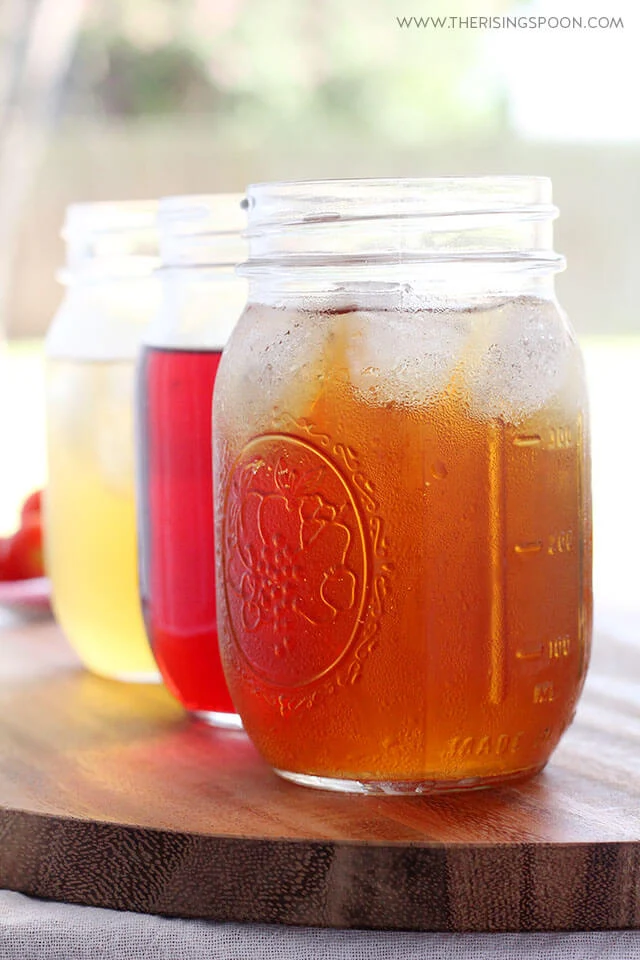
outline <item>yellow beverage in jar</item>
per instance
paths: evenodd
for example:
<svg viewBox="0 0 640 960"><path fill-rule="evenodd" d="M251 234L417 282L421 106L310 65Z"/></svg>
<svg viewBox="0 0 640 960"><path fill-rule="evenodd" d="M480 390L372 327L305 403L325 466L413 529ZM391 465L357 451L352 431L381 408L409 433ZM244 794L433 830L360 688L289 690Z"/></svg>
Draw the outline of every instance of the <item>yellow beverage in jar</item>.
<svg viewBox="0 0 640 960"><path fill-rule="evenodd" d="M49 476L46 503L46 541L48 572L52 583L54 611L63 631L87 668L103 676L132 681L158 680L158 673L146 636L138 594L134 477L133 403L134 361L83 361L50 359L47 371L48 451Z"/></svg>

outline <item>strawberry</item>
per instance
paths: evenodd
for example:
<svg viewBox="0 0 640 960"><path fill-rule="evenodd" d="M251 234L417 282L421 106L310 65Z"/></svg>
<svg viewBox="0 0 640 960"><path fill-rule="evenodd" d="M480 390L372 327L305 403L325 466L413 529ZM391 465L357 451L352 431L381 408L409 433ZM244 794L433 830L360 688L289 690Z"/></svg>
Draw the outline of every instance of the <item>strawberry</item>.
<svg viewBox="0 0 640 960"><path fill-rule="evenodd" d="M42 490L36 490L27 497L24 501L21 510L21 525L25 525L26 520L32 517L40 518L42 509Z"/></svg>
<svg viewBox="0 0 640 960"><path fill-rule="evenodd" d="M28 517L26 521L11 538L2 538L0 545L0 580L18 580L44 576L42 537L42 530L39 518Z"/></svg>

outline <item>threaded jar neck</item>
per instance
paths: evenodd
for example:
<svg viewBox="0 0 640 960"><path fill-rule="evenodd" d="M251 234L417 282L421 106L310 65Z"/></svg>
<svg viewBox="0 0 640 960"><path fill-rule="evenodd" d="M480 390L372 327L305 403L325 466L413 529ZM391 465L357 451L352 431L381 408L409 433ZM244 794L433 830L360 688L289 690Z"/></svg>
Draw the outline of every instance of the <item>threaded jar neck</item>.
<svg viewBox="0 0 640 960"><path fill-rule="evenodd" d="M561 260L552 247L552 222L559 212L551 202L551 181L541 177L491 177L394 180L355 180L262 184L250 186L247 193L250 266L275 260L293 264L314 258L344 261L347 257L386 260L398 259L398 255L423 260L472 258L539 259L545 262Z"/></svg>
<svg viewBox="0 0 640 960"><path fill-rule="evenodd" d="M233 268L247 256L247 246L241 232L246 228L246 214L243 194L216 194L210 195L176 196L162 199L159 204L158 221L160 237L160 250L162 267L167 269L197 267L224 267Z"/></svg>
<svg viewBox="0 0 640 960"><path fill-rule="evenodd" d="M132 201L73 204L67 208L62 234L67 246L66 268L60 274L61 282L72 284L79 282L118 279L135 279L149 277L159 264L159 253L157 223L157 212L158 206L156 201Z"/></svg>

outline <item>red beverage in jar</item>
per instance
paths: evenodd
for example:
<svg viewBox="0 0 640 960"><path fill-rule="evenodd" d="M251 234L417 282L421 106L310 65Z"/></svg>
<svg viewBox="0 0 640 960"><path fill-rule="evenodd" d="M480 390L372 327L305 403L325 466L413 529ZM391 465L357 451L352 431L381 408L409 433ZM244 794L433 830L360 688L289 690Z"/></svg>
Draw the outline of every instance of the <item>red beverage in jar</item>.
<svg viewBox="0 0 640 960"><path fill-rule="evenodd" d="M229 714L229 725L239 725L225 681L219 656L216 614L213 520L211 407L213 388L222 351L145 347L138 374L139 542L140 591L148 637L166 685L188 710L198 713ZM219 725L225 718L215 717Z"/></svg>

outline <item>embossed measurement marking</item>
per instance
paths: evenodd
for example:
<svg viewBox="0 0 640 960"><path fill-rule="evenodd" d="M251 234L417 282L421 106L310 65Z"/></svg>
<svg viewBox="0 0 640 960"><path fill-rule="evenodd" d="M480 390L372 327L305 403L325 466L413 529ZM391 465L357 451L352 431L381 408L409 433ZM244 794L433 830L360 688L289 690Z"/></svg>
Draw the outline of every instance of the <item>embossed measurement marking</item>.
<svg viewBox="0 0 640 960"><path fill-rule="evenodd" d="M554 686L553 681L544 681L535 685L533 692L533 702L538 704L554 702Z"/></svg>
<svg viewBox="0 0 640 960"><path fill-rule="evenodd" d="M571 637L568 635L563 635L549 640L529 649L521 649L516 651L515 655L518 660L531 661L540 659L547 655L550 661L559 660L568 657L571 651Z"/></svg>
<svg viewBox="0 0 640 960"><path fill-rule="evenodd" d="M564 635L548 641L548 653L550 659L555 660L570 656L569 655L571 650L571 639L569 635Z"/></svg>
<svg viewBox="0 0 640 960"><path fill-rule="evenodd" d="M459 759L474 756L478 757L492 755L499 756L509 753L516 753L520 747L524 732L518 732L511 734L507 733L493 734L494 735L484 733L473 736L455 737L448 742L445 755Z"/></svg>
<svg viewBox="0 0 640 960"><path fill-rule="evenodd" d="M549 428L549 440L548 444L550 449L566 449L573 446L574 432L571 426L566 425Z"/></svg>
<svg viewBox="0 0 640 960"><path fill-rule="evenodd" d="M504 701L506 694L506 654L504 628L505 624L505 567L504 563L505 545L505 522L503 505L505 501L504 427L497 423L490 427L488 470L489 494L490 498L489 553L491 566L490 617L490 669L489 702L497 705Z"/></svg>
<svg viewBox="0 0 640 960"><path fill-rule="evenodd" d="M531 650L520 650L516 651L516 658L522 660L536 660L542 658L544 654L544 644L540 644L539 646Z"/></svg>
<svg viewBox="0 0 640 960"><path fill-rule="evenodd" d="M539 434L532 434L530 435L518 435L513 439L513 443L515 446L526 447L536 446L543 442Z"/></svg>
<svg viewBox="0 0 640 960"><path fill-rule="evenodd" d="M558 554L568 553L572 551L573 547L573 538L574 540L573 529L559 531L558 533L549 535L549 542L547 550L547 554L554 556Z"/></svg>
<svg viewBox="0 0 640 960"><path fill-rule="evenodd" d="M539 539L535 541L529 541L516 544L514 548L515 553L520 554L536 553L542 551L542 543Z"/></svg>
<svg viewBox="0 0 640 960"><path fill-rule="evenodd" d="M544 445L550 449L566 449L573 446L574 438L574 433L571 426L567 425L550 427L545 434L545 438ZM518 434L513 439L513 445L520 447L533 447L543 444L543 437L539 434Z"/></svg>

